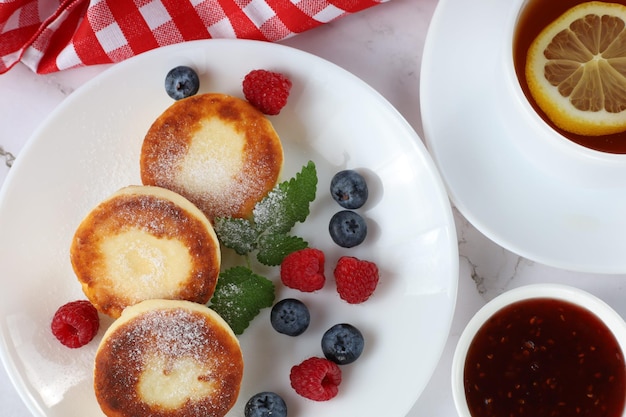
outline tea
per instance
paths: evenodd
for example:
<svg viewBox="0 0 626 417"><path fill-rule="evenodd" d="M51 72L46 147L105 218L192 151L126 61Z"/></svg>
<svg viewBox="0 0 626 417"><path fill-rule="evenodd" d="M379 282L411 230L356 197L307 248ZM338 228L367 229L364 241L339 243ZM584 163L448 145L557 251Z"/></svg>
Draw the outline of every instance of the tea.
<svg viewBox="0 0 626 417"><path fill-rule="evenodd" d="M565 137L583 146L596 150L611 153L626 154L626 132L600 136L586 136L574 134L563 130L554 125L536 103L529 91L525 74L526 56L531 43L543 29L562 14L572 7L587 1L583 0L527 0L522 7L518 20L517 26L513 41L513 56L515 71L521 87L527 99L537 113L556 131ZM626 5L626 0L616 0L612 2Z"/></svg>

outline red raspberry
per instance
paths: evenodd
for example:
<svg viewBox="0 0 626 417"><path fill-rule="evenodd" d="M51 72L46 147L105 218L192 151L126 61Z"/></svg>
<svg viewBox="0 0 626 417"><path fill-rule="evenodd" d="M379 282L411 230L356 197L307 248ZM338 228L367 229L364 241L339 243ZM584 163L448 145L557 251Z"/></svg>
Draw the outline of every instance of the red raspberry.
<svg viewBox="0 0 626 417"><path fill-rule="evenodd" d="M379 274L378 269L375 263L351 257L345 256L338 260L334 273L338 292L341 298L351 304L356 304L364 302L372 295L376 288L379 280Z"/></svg>
<svg viewBox="0 0 626 417"><path fill-rule="evenodd" d="M243 81L243 92L246 99L259 110L265 114L270 115L275 115L279 114L283 107L286 105L292 84L290 80L284 75L280 73L263 70L253 70L246 75Z"/></svg>
<svg viewBox="0 0 626 417"><path fill-rule="evenodd" d="M312 357L291 368L290 377L291 386L298 394L306 398L316 401L326 401L335 397L338 392L338 387L341 382L342 378L341 370L337 364L324 358Z"/></svg>
<svg viewBox="0 0 626 417"><path fill-rule="evenodd" d="M291 253L285 257L281 265L280 275L282 281L285 286L305 292L312 292L321 289L324 285L325 281L324 270L324 263L325 257L323 252L317 249L311 248L306 248Z"/></svg>
<svg viewBox="0 0 626 417"><path fill-rule="evenodd" d="M85 345L91 341L97 333L99 328L99 319L97 310L89 301L83 300L69 302L58 309L53 317L51 324L51 330L55 337L64 345L70 348L77 348Z"/></svg>

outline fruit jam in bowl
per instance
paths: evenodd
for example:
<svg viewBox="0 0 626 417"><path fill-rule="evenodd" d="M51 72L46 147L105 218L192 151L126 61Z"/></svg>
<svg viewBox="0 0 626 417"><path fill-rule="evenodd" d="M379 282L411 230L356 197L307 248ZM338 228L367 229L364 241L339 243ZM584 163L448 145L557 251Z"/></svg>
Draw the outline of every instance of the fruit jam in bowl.
<svg viewBox="0 0 626 417"><path fill-rule="evenodd" d="M452 371L452 387L455 406L460 417L519 416L548 417L591 416L626 417L626 368L624 357L626 350L626 323L612 308L591 294L570 286L537 283L508 291L489 302L471 319L461 336L453 356Z"/></svg>

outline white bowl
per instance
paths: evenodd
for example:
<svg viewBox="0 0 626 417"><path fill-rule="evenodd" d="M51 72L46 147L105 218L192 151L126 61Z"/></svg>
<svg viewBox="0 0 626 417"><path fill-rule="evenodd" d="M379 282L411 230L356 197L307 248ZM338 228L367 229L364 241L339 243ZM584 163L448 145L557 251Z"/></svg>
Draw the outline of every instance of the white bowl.
<svg viewBox="0 0 626 417"><path fill-rule="evenodd" d="M451 380L454 403L459 417L482 417L472 415L466 400L464 374L464 370L468 351L477 333L481 328L494 314L516 302L533 299L549 299L567 302L583 308L592 313L604 323L614 336L621 349L621 361L624 362L624 352L626 352L626 322L606 303L594 296L582 290L569 286L553 284L536 284L517 288L504 293L490 301L474 315L464 330L457 345L453 358ZM626 406L619 416L626 417ZM622 371L626 377L626 366Z"/></svg>

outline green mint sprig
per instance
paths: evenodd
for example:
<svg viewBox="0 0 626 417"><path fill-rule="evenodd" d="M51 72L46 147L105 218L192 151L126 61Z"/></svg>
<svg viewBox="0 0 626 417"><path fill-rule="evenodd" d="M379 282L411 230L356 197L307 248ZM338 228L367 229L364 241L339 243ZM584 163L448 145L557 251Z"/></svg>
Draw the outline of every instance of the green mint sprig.
<svg viewBox="0 0 626 417"><path fill-rule="evenodd" d="M290 180L280 183L269 192L267 196L257 203L253 211L253 216L252 220L236 218L216 218L214 226L217 236L224 246L233 249L238 255L247 255L256 250L258 261L265 265L272 266L279 265L286 255L296 250L307 248L308 243L301 238L288 234L297 222L303 222L310 213L309 205L314 200L317 187L317 174L314 162L310 161Z"/></svg>
<svg viewBox="0 0 626 417"><path fill-rule="evenodd" d="M249 324L259 313L261 309L272 306L275 298L274 284L269 279L253 273L248 267L236 266L225 271L220 274L211 302L210 307L220 315L230 326L236 335L242 334Z"/></svg>
<svg viewBox="0 0 626 417"><path fill-rule="evenodd" d="M310 213L309 205L315 199L317 184L317 172L313 162L309 161L295 177L279 184L270 191L266 197L256 204L251 220L236 218L216 218L214 228L221 244L234 250L237 254L247 256L253 251L257 250L257 260L264 265L273 266L281 264L284 257L290 253L307 247L308 243L298 236L294 236L289 233L297 222L303 222ZM237 335L242 334L249 324L263 308L272 307L275 297L274 284L268 279L253 272L249 267L235 266L222 272L219 277L214 294L209 304L230 326Z"/></svg>

